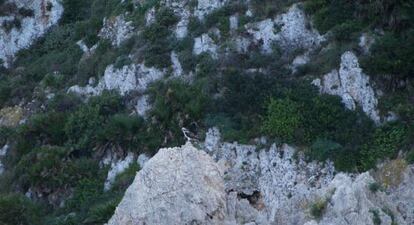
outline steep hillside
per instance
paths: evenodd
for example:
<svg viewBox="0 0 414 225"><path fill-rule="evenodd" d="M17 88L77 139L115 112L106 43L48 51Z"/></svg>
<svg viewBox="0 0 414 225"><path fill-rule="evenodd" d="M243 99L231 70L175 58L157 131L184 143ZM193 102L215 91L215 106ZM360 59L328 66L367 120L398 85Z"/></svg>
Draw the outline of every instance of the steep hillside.
<svg viewBox="0 0 414 225"><path fill-rule="evenodd" d="M276 0L0 0L0 134L0 224L125 224L128 219L133 224L218 224L370 224L413 224L412 195L414 152L414 45L414 5L413 1ZM152 201L152 196L163 195L163 187L172 189L173 195ZM182 149L168 150L164 148L180 146L189 140L195 147L188 143ZM178 164L167 164L169 155L177 157ZM211 175L211 166L221 171ZM188 149L189 155L177 154Z"/></svg>

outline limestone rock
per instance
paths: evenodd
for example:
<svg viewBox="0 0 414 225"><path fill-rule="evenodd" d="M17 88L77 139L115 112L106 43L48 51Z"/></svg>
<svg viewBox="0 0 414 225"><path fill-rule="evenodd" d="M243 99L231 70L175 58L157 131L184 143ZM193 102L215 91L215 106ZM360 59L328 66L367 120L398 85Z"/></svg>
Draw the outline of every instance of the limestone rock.
<svg viewBox="0 0 414 225"><path fill-rule="evenodd" d="M212 38L207 34L202 34L201 36L194 39L194 43L193 54L198 55L199 55L204 52L206 52L210 54L213 58L217 58L218 57L217 52L217 46L214 42Z"/></svg>
<svg viewBox="0 0 414 225"><path fill-rule="evenodd" d="M84 87L79 87L78 85L71 87L68 91L88 96L89 95L98 95L104 90L118 90L122 96L131 91L142 92L146 90L149 84L153 82L162 78L165 74L165 72L151 67L150 69L143 64L132 64L130 65L126 65L118 69L111 65L106 68L105 73L102 79L101 79L96 87L94 87L90 84Z"/></svg>
<svg viewBox="0 0 414 225"><path fill-rule="evenodd" d="M298 49L307 49L305 50L313 49L319 46L324 39L319 33L310 26L304 12L299 8L300 7L296 4L289 8L288 12L279 16L275 20L275 25L281 30L276 35L276 40L283 49L292 51Z"/></svg>
<svg viewBox="0 0 414 225"><path fill-rule="evenodd" d="M380 121L379 113L377 108L378 102L375 92L370 83L369 77L363 73L359 65L358 60L354 53L347 51L341 57L341 62L339 70L334 70L324 76L322 80L318 79L314 80L313 83L320 88L321 92L340 96L346 107L352 110L355 110L357 103L362 109L371 119L377 123L381 122Z"/></svg>
<svg viewBox="0 0 414 225"><path fill-rule="evenodd" d="M220 131L216 128L212 128L207 133L204 147L211 157L201 151L196 149L189 143L180 148L163 149L147 162L142 170L138 173L134 182L128 189L109 224L212 224L235 225L241 224L268 225L349 225L374 225L373 218L374 214L386 225L399 224L405 225L413 224L414 214L412 210L414 199L414 167L406 166L401 168L403 176L398 183L384 191L373 192L370 188L370 184L377 182L370 173L356 174L335 173L332 163L328 162L324 164L305 161L302 154L297 154L293 148L287 145L265 147L261 149L253 145L243 145L235 143L224 143L220 141ZM310 209L313 203L322 199L327 204L321 218L316 220L310 215Z"/></svg>
<svg viewBox="0 0 414 225"><path fill-rule="evenodd" d="M178 77L182 75L183 75L183 69L178 57L178 55L174 52L172 52L171 55L172 68L173 70L173 75Z"/></svg>
<svg viewBox="0 0 414 225"><path fill-rule="evenodd" d="M224 181L222 177L222 169L205 153L195 148L189 143L179 148L171 148L161 149L154 157L149 160L141 171L139 171L133 183L127 190L123 199L115 211L115 213L109 221L107 225L116 225L171 224L223 224L224 217L224 213L226 209L226 197L224 189Z"/></svg>
<svg viewBox="0 0 414 225"><path fill-rule="evenodd" d="M0 26L0 57L4 62L4 66L8 67L13 62L15 54L22 49L28 48L36 39L40 37L52 26L56 24L63 14L63 8L59 0L11 0L10 3L15 3L18 8L25 8L33 11L33 16L30 16L19 18L22 27L18 28L13 28L8 32L4 27ZM2 24L6 21L13 21L18 15L9 15L11 16L0 17L0 24Z"/></svg>
<svg viewBox="0 0 414 225"><path fill-rule="evenodd" d="M134 29L133 25L132 27L132 22L128 21L125 20L125 16L124 15L120 15L118 16L109 18L105 18L103 22L103 28L100 30L99 35L102 38L110 40L113 46L120 46L122 42L128 39L132 36Z"/></svg>
<svg viewBox="0 0 414 225"><path fill-rule="evenodd" d="M148 95L144 95L140 97L139 97L137 101L137 103L135 109L136 111L139 116L145 117L147 113L151 108L151 106L149 102L149 97Z"/></svg>
<svg viewBox="0 0 414 225"><path fill-rule="evenodd" d="M108 172L107 178L104 184L104 190L106 191L110 190L116 178L116 176L120 174L130 167L129 166L133 163L134 159L134 154L132 153L128 153L128 155L123 159L114 159L109 162L108 163L108 160L103 161L110 165L110 168Z"/></svg>
<svg viewBox="0 0 414 225"><path fill-rule="evenodd" d="M4 173L5 169L3 164L2 162L2 158L5 157L9 149L9 145L7 144L3 146L0 150L0 175Z"/></svg>
<svg viewBox="0 0 414 225"><path fill-rule="evenodd" d="M274 19L268 19L255 23L246 25L247 32L253 36L254 42L261 45L263 52L268 53L272 52L272 43L274 42L278 43L283 50L288 53L298 49L305 49L309 51L318 47L318 46L326 39L308 25L307 19L304 12L295 4L285 13L278 16Z"/></svg>

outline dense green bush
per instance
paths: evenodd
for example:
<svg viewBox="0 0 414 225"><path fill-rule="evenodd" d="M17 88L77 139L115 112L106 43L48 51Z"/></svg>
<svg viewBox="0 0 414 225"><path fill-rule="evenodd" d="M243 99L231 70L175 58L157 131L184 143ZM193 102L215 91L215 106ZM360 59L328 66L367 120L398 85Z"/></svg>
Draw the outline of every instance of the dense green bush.
<svg viewBox="0 0 414 225"><path fill-rule="evenodd" d="M295 102L288 99L271 99L267 109L267 114L265 119L263 123L263 131L270 135L274 137L280 137L284 141L291 142L294 140L295 134L299 128L302 120L301 116L302 116L299 112L300 106Z"/></svg>
<svg viewBox="0 0 414 225"><path fill-rule="evenodd" d="M321 200L318 200L311 205L310 212L311 216L316 219L321 219L326 209L328 201L324 199L319 199Z"/></svg>
<svg viewBox="0 0 414 225"><path fill-rule="evenodd" d="M402 148L408 140L407 131L406 126L396 123L398 124L387 124L383 126L376 129L373 135L372 141L369 142L363 146L361 154L361 165L364 170L374 167L376 165L377 161L386 158L393 158L397 156L399 151L403 150Z"/></svg>
<svg viewBox="0 0 414 225"><path fill-rule="evenodd" d="M0 224L9 225L34 225L41 224L40 216L42 215L41 208L35 204L23 195L14 194L10 194L6 195L0 194Z"/></svg>
<svg viewBox="0 0 414 225"><path fill-rule="evenodd" d="M150 93L153 104L153 108L149 114L156 120L155 124L150 125L156 127L156 129L162 132L163 136L167 137L168 143L172 145L177 145L183 143L183 136L181 132L181 127L189 127L200 122L204 117L207 110L208 102L208 98L204 92L199 87L186 84L178 80L173 80L167 83L160 82L151 87Z"/></svg>
<svg viewBox="0 0 414 225"><path fill-rule="evenodd" d="M151 25L145 27L142 34L145 41L144 47L145 46L143 54L144 56L146 66L154 66L159 68L163 68L167 67L171 64L170 59L170 53L173 48L174 38L172 34L171 27L178 22L178 18L172 10L168 8L160 8L156 15L155 20Z"/></svg>

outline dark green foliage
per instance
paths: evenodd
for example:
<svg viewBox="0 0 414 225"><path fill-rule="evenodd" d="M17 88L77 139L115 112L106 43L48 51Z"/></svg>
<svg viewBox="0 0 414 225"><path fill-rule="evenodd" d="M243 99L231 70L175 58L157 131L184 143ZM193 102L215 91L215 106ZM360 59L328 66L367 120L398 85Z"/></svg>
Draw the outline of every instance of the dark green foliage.
<svg viewBox="0 0 414 225"><path fill-rule="evenodd" d="M356 113L346 110L338 97L323 95L318 95L316 91L309 86L306 92L306 85L300 86L292 86L284 93L279 93L277 101L269 102L267 115L264 118L263 127L266 134L280 138L285 141L301 145L312 145L307 154L312 159L322 160L330 159L334 161L335 165L338 170L354 170L359 166L367 159L361 156L361 150L367 139L370 140L373 129L373 123L361 112Z"/></svg>
<svg viewBox="0 0 414 225"><path fill-rule="evenodd" d="M34 225L41 224L40 220L41 212L40 208L27 198L25 196L16 194L10 194L6 195L0 194L0 224L5 225Z"/></svg>
<svg viewBox="0 0 414 225"><path fill-rule="evenodd" d="M144 28L143 35L145 42L144 46L145 46L143 54L144 56L146 66L154 66L158 68L163 68L167 67L171 64L170 59L170 53L173 48L174 38L172 35L171 27L178 22L178 18L171 9L167 8L160 8L156 16L155 21L151 25Z"/></svg>
<svg viewBox="0 0 414 225"><path fill-rule="evenodd" d="M75 187L78 183L80 178L90 178L96 176L98 169L97 163L89 159L71 159L70 156L71 152L67 149L59 147L41 147L33 150L28 154L21 158L16 168L16 176L18 173L17 182L23 187L31 187L34 191L46 194L53 193L58 190L60 195L67 195L70 187Z"/></svg>
<svg viewBox="0 0 414 225"><path fill-rule="evenodd" d="M342 150L342 146L339 144L335 142L329 140L323 139L317 139L311 146L308 155L312 158L322 162L336 155L340 151Z"/></svg>
<svg viewBox="0 0 414 225"><path fill-rule="evenodd" d="M262 127L263 131L268 134L274 137L280 137L284 141L290 142L293 141L296 132L299 127L302 120L301 116L302 116L299 112L300 108L297 103L288 99L276 99L278 100L271 99L268 105L267 114Z"/></svg>
<svg viewBox="0 0 414 225"><path fill-rule="evenodd" d="M327 205L327 201L323 199L320 199L311 205L310 212L311 216L316 219L321 219L325 211Z"/></svg>
<svg viewBox="0 0 414 225"><path fill-rule="evenodd" d="M386 158L393 158L397 156L399 151L400 151L407 141L409 141L407 133L407 129L404 125L396 123L397 124L387 124L383 126L376 129L373 135L372 140L363 146L361 154L361 164L363 169L367 169L371 168L376 165L377 161Z"/></svg>
<svg viewBox="0 0 414 225"><path fill-rule="evenodd" d="M181 131L181 127L189 127L200 122L204 117L208 103L208 98L199 87L186 84L177 80L173 80L165 84L161 82L153 86L150 91L151 96L154 106L150 113L151 115L156 121L152 126L163 133L162 137L166 135L168 143L177 145L182 143L183 139Z"/></svg>
<svg viewBox="0 0 414 225"><path fill-rule="evenodd" d="M412 75L414 70L414 48L411 44L414 40L414 14L412 13L414 9L414 3L408 0L400 1L389 1L385 0L371 1L324 0L309 0L305 2L305 10L310 14L312 14L313 20L318 30L324 33L331 30L335 39L342 42L348 42L359 36L361 31L373 28L380 28L386 31L385 35L381 35L371 49L372 54L363 61L363 66L368 69L370 74L377 74L388 89L395 89L401 80L412 79Z"/></svg>
<svg viewBox="0 0 414 225"><path fill-rule="evenodd" d="M399 35L391 33L387 33L374 44L371 49L372 55L365 60L363 64L369 70L370 74L377 74L382 75L383 79L390 85L388 87L394 88L397 87L400 80L411 79L413 78L414 70L414 48L412 44L414 41L414 31L411 31L404 35ZM389 74L393 75L388 80L387 77Z"/></svg>
<svg viewBox="0 0 414 225"><path fill-rule="evenodd" d="M255 15L258 15L259 18L267 18L272 17L281 12L287 7L298 1L299 0L252 0L251 2L254 12Z"/></svg>
<svg viewBox="0 0 414 225"><path fill-rule="evenodd" d="M380 188L382 188L380 184L376 182L372 182L374 183L370 183L369 186L368 185L370 191L374 193L375 193L380 190L382 189Z"/></svg>
<svg viewBox="0 0 414 225"><path fill-rule="evenodd" d="M379 211L377 210L370 210L370 211L372 214L372 220L374 225L381 225L381 219L379 215Z"/></svg>

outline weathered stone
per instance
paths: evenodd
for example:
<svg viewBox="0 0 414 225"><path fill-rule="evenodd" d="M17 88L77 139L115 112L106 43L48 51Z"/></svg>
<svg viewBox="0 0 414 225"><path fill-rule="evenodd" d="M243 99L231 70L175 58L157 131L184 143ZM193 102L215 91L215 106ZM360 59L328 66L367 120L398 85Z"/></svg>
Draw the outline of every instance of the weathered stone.
<svg viewBox="0 0 414 225"><path fill-rule="evenodd" d="M318 79L314 80L313 83L320 88L321 92L340 96L346 107L352 110L355 110L357 104L361 107L364 112L374 121L379 124L380 120L379 113L377 108L378 100L374 91L370 83L369 77L363 73L359 65L358 60L354 53L347 51L341 57L341 64L339 70L334 70L323 77L322 80Z"/></svg>
<svg viewBox="0 0 414 225"><path fill-rule="evenodd" d="M205 153L195 148L189 143L179 148L173 148L161 149L154 157L149 160L141 171L139 171L133 183L127 190L123 199L115 211L115 213L109 221L107 225L116 225L127 224L132 225L155 224L222 224L224 219L226 208L226 196L224 190L224 182L222 178L222 169Z"/></svg>
<svg viewBox="0 0 414 225"><path fill-rule="evenodd" d="M201 36L194 39L194 43L193 54L198 55L205 52L209 53L213 58L217 58L218 57L217 52L217 46L214 42L212 38L207 34L202 34Z"/></svg>
<svg viewBox="0 0 414 225"><path fill-rule="evenodd" d="M21 28L13 28L8 32L4 27L0 26L0 59L4 61L4 66L8 67L13 62L15 54L22 49L28 48L35 40L43 35L49 28L57 23L63 13L63 8L60 1L56 0L14 0L13 3L15 3L18 8L25 8L33 11L34 17L29 17L19 18L21 24ZM4 24L4 21L11 21L15 19L17 15L10 15L12 16L0 17L0 24ZM49 11L49 6L51 7Z"/></svg>
<svg viewBox="0 0 414 225"><path fill-rule="evenodd" d="M128 21L125 20L125 16L124 15L120 15L115 17L105 18L103 22L103 27L99 33L99 37L110 40L113 46L120 46L122 42L123 42L131 37L135 28L132 26L132 22Z"/></svg>
<svg viewBox="0 0 414 225"><path fill-rule="evenodd" d="M276 17L276 19L268 19L255 23L246 25L247 30L253 37L254 42L261 45L263 52L268 53L272 53L272 45L275 41L286 53L289 53L299 49L304 49L308 51L315 49L326 39L309 26L304 12L295 4L287 12Z"/></svg>
<svg viewBox="0 0 414 225"><path fill-rule="evenodd" d="M108 66L103 77L99 82L97 86L88 85L84 87L80 87L77 85L72 87L67 91L77 93L83 95L98 95L104 90L118 90L122 96L131 91L142 92L146 90L149 84L153 82L162 78L165 74L165 72L154 68L149 68L142 64L132 64L130 65L126 65L119 69L115 69L113 65Z"/></svg>
<svg viewBox="0 0 414 225"><path fill-rule="evenodd" d="M104 190L106 191L110 190L116 178L116 176L120 174L130 167L130 166L134 161L134 154L132 153L128 153L128 155L123 159L119 159L117 158L110 160L110 164L107 160L103 162L109 163L110 168L108 172L107 178L104 184Z"/></svg>

